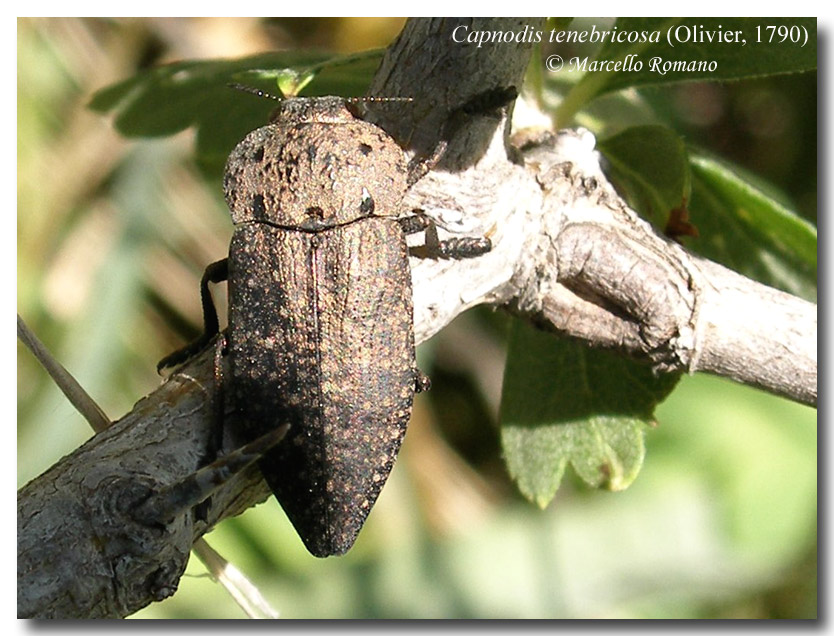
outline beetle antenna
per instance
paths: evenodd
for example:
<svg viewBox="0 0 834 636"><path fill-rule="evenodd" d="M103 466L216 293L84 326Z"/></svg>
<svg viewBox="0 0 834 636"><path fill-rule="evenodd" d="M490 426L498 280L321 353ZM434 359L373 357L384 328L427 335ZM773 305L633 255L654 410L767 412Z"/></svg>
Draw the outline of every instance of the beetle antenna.
<svg viewBox="0 0 834 636"><path fill-rule="evenodd" d="M413 101L413 97L383 96L365 96L361 97L346 97L342 99L348 103L376 103L402 101L409 102ZM288 98L271 94L258 88L238 83L229 83L228 87L245 92L261 97L278 101L282 101Z"/></svg>
<svg viewBox="0 0 834 636"><path fill-rule="evenodd" d="M250 86L238 83L230 83L227 85L231 88L256 95L256 96L274 100L277 101L281 101L286 98L273 95L255 87Z"/></svg>
<svg viewBox="0 0 834 636"><path fill-rule="evenodd" d="M385 96L365 96L361 97L349 97L343 98L346 102L353 103L372 103L389 102L402 101L409 102L413 101L413 97Z"/></svg>

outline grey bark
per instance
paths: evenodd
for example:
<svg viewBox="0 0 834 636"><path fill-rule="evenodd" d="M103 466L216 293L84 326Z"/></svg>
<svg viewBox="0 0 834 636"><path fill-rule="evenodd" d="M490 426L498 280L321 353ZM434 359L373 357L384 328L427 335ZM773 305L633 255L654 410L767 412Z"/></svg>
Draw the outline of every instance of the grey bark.
<svg viewBox="0 0 834 636"><path fill-rule="evenodd" d="M481 117L457 136L442 164L414 187L407 202L434 217L446 234L490 235L495 249L483 257L461 261L412 261L416 341L425 341L468 307L483 303L504 307L543 327L648 361L658 373L708 371L809 404L816 403L816 306L750 280L696 256L657 234L623 203L603 175L588 131L528 132L514 138L519 148L508 147L502 122ZM217 522L265 499L269 493L254 467L239 475L215 494L207 521L196 521L189 511L164 528L149 528L134 521L128 512L148 492L183 478L197 468L217 418L214 354L208 350L138 403L128 415L18 491L18 610L20 616L87 617L123 617L174 590L192 543ZM521 84L531 45L502 44L479 47L450 42L450 31L462 21L442 19L412 19L388 52L368 94L415 96L408 108L380 106L370 116L410 149L422 153L433 146L446 112L487 88ZM473 19L464 22L473 29L512 30L541 26L539 19Z"/></svg>

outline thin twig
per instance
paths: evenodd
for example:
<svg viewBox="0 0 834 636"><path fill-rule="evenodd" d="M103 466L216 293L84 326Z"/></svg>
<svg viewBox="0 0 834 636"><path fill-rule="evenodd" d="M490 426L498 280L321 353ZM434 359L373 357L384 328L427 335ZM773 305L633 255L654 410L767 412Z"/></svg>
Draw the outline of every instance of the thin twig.
<svg viewBox="0 0 834 636"><path fill-rule="evenodd" d="M280 617L278 612L269 605L260 592L236 567L225 559L201 538L194 544L193 551L204 565L213 579L221 583L229 592L237 603L250 618L257 619L267 618L272 619Z"/></svg>
<svg viewBox="0 0 834 636"><path fill-rule="evenodd" d="M50 353L34 333L30 330L21 317L17 314L17 334L20 341L24 343L47 372L77 411L86 419L95 432L101 432L110 426L112 422L100 407L67 370Z"/></svg>

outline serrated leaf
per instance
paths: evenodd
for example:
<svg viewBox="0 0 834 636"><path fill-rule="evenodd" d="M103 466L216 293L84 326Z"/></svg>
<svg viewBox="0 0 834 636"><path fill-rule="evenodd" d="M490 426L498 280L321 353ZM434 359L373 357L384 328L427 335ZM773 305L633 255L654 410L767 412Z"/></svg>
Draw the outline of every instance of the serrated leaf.
<svg viewBox="0 0 834 636"><path fill-rule="evenodd" d="M591 99L602 94L627 88L667 84L685 81L717 81L810 71L817 68L817 18L637 18L618 18L611 32L618 34L646 34L645 38L609 37L592 61L612 65L621 61L622 67L604 67L587 72L572 88L557 111L557 120L564 124ZM771 38L770 26L787 29L794 28L803 38L798 42ZM717 41L718 33L740 32L740 42ZM671 47L666 35L677 30L689 41L674 41ZM679 70L674 63L687 64Z"/></svg>
<svg viewBox="0 0 834 636"><path fill-rule="evenodd" d="M90 108L103 113L114 113L116 128L127 137L172 135L193 126L197 129L197 159L206 172L214 176L221 175L228 153L248 132L267 123L269 114L275 105L273 101L254 97L228 88L230 82L248 83L269 93L275 93L278 79L286 76L288 70L296 75L292 89L296 91L306 86L310 95L336 94L356 96L363 92L381 58L381 51L369 51L362 54L339 58L313 52L286 52L262 54L234 60L183 61L144 71L129 79L98 91L90 102Z"/></svg>
<svg viewBox="0 0 834 636"><path fill-rule="evenodd" d="M655 377L649 367L605 351L589 349L579 342L539 331L519 321L515 321L511 336L502 394L501 425L502 448L509 472L524 496L544 508L556 493L568 462L588 485L621 491L633 482L639 472L644 456L644 429L652 423L654 407L667 396L679 379L679 375Z"/></svg>
<svg viewBox="0 0 834 636"><path fill-rule="evenodd" d="M699 239L687 243L687 247L744 275L763 283L812 301L816 301L817 271L817 230L782 201L783 197L760 185L756 179L735 166L692 149L690 153L693 179L693 189L690 211L692 220L699 229Z"/></svg>
<svg viewBox="0 0 834 636"><path fill-rule="evenodd" d="M634 126L598 142L598 147L608 161L612 178L618 189L637 210L659 228L664 228L670 211L677 208L690 199L691 186L689 164L685 144L678 134L665 126Z"/></svg>

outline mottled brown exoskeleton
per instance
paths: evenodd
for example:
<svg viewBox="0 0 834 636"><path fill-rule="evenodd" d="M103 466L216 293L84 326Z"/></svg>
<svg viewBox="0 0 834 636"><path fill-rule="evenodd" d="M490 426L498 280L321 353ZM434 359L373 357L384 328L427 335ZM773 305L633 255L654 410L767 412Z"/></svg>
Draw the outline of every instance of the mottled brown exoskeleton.
<svg viewBox="0 0 834 636"><path fill-rule="evenodd" d="M228 427L234 442L243 445L284 423L291 424L286 439L263 456L258 466L310 552L316 556L341 555L351 547L392 468L409 421L414 393L428 386L415 364L411 280L405 233L433 227L425 216L404 216L403 200L408 188L438 160L438 151L431 160L409 163L403 150L379 127L354 117L342 98L294 98L282 102L267 125L248 134L228 157L224 187L235 229L227 258L208 267L201 286L207 333L185 352L204 346L219 328L207 284L228 279L229 309L226 351L230 372L222 386L229 404ZM477 256L491 249L488 238L468 238L434 242L427 256L454 258ZM514 89L489 93L484 110L495 110L514 98ZM159 363L164 367L184 357L180 351ZM470 115L471 104L460 110Z"/></svg>

